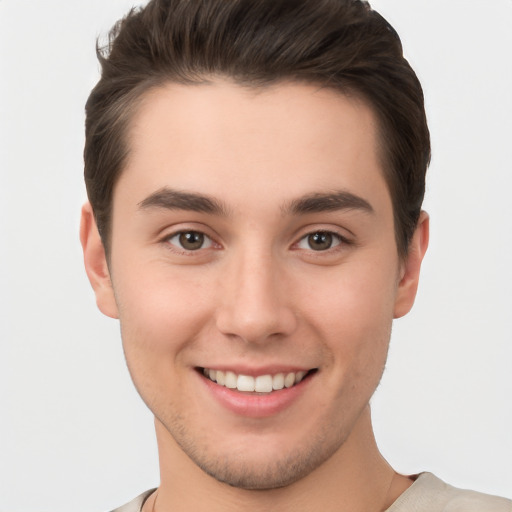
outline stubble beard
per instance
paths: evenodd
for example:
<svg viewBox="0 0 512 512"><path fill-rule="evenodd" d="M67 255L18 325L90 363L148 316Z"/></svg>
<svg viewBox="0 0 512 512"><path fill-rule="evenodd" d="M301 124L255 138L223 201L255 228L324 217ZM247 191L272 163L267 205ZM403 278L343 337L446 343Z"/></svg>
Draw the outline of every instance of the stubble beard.
<svg viewBox="0 0 512 512"><path fill-rule="evenodd" d="M196 438L185 428L185 424L178 418L174 418L171 423L161 422L184 453L205 473L220 482L236 488L247 490L271 490L288 486L304 478L329 459L343 444L348 436L342 432L333 433L332 428L326 426L314 436L306 439L301 443L297 443L292 452L271 456L272 460L264 460L256 455L259 451L257 446L251 443L251 454L240 450L222 454L213 453L208 442ZM265 446L265 439L262 435L261 444Z"/></svg>

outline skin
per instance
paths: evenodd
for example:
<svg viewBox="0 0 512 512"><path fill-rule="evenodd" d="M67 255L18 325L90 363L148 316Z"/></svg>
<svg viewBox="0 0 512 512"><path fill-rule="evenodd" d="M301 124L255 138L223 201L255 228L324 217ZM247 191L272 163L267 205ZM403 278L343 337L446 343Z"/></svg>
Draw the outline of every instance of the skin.
<svg viewBox="0 0 512 512"><path fill-rule="evenodd" d="M219 80L208 85L186 86L171 84L146 94L129 131L130 156L114 191L111 248L108 265L89 204L83 207L81 233L86 269L102 313L120 319L125 356L136 387L155 417L161 469L160 489L146 503L145 510L197 510L207 502L209 511L250 510L358 511L385 510L412 482L394 472L379 454L371 427L369 401L381 378L386 359L393 319L406 314L414 303L421 262L428 244L428 216L421 215L407 258L400 260L396 247L391 199L382 174L374 114L364 103L330 90L294 83L285 83L256 91ZM251 417L231 411L214 397L197 367L232 369L259 374L273 368L314 369L291 404L263 417ZM204 233L204 244L193 250L180 245L180 233ZM332 244L316 245L310 235L330 233ZM335 195L336 208L327 209L319 197ZM313 211L303 211L307 199Z"/></svg>

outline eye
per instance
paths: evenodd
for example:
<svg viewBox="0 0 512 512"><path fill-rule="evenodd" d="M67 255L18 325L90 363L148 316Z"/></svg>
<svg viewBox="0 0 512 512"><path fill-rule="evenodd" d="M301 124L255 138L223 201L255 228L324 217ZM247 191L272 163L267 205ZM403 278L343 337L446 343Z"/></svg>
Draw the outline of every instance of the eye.
<svg viewBox="0 0 512 512"><path fill-rule="evenodd" d="M316 251L325 251L337 246L341 244L343 241L342 237L338 234L326 231L318 231L309 234L305 236L301 239L297 245L298 248Z"/></svg>
<svg viewBox="0 0 512 512"><path fill-rule="evenodd" d="M170 244L187 251L195 251L211 247L213 244L212 240L206 235L203 233L198 231L194 231L183 231L176 233L167 240Z"/></svg>

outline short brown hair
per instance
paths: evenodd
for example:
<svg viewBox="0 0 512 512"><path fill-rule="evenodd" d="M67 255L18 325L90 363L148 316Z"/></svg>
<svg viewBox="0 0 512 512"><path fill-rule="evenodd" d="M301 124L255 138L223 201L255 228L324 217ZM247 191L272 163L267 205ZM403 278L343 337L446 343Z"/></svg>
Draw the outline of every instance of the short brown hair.
<svg viewBox="0 0 512 512"><path fill-rule="evenodd" d="M404 57L399 36L386 20L362 0L151 0L146 7L134 9L111 29L108 46L96 49L102 68L101 78L91 93L86 105L85 181L100 233L107 252L109 247L113 189L129 154L126 133L139 99L149 90L169 82L187 84L208 82L214 76L228 77L236 83L253 87L262 87L282 81L297 81L317 84L361 97L371 106L378 118L384 174L393 203L396 239L399 255L404 256L418 220L425 189L425 174L430 158L430 142L424 107L423 93L418 78Z"/></svg>

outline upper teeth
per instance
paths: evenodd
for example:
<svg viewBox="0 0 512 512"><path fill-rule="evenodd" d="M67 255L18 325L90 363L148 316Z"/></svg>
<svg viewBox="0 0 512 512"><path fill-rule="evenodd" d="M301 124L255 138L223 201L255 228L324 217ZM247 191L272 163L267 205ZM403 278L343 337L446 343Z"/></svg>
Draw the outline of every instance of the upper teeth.
<svg viewBox="0 0 512 512"><path fill-rule="evenodd" d="M289 388L298 383L303 379L307 372L303 371L284 373L280 373L273 375L268 374L255 377L241 374L238 375L230 371L223 371L204 368L203 372L206 377L222 386L240 391L249 392L255 392L268 393L274 390L279 390L285 388Z"/></svg>

